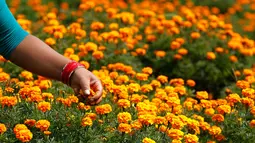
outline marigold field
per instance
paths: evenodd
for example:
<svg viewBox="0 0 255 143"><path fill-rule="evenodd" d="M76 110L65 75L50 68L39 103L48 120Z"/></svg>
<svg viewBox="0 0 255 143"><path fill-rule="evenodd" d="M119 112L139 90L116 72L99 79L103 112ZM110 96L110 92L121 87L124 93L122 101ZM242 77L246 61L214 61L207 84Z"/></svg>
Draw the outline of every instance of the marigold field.
<svg viewBox="0 0 255 143"><path fill-rule="evenodd" d="M104 88L102 102L95 106L90 106L83 100L75 96L72 89L60 82L55 81L36 75L17 66L1 57L0 81L0 143L28 142L38 143L162 143L254 143L255 137L255 108L254 104L255 96L255 34L255 0L229 0L225 1L217 0L143 0L68 0L7 0L8 5L18 22L25 30L41 39L55 50L65 56L82 64L100 79Z"/></svg>

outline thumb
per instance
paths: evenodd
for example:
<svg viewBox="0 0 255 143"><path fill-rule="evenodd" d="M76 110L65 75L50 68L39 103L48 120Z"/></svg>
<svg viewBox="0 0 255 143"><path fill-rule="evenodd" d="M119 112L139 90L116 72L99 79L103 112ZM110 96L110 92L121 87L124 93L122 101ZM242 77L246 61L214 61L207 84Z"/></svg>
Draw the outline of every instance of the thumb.
<svg viewBox="0 0 255 143"><path fill-rule="evenodd" d="M90 80L86 79L82 78L84 79L81 79L81 86L80 84L82 91L83 91L85 95L90 95Z"/></svg>

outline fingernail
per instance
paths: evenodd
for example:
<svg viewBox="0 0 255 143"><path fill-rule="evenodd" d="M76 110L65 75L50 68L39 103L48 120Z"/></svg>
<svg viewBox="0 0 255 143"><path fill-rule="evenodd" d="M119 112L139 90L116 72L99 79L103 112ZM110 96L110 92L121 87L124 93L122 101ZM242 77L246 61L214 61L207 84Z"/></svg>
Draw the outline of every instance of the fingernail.
<svg viewBox="0 0 255 143"><path fill-rule="evenodd" d="M90 95L90 90L85 90L84 92L86 95Z"/></svg>

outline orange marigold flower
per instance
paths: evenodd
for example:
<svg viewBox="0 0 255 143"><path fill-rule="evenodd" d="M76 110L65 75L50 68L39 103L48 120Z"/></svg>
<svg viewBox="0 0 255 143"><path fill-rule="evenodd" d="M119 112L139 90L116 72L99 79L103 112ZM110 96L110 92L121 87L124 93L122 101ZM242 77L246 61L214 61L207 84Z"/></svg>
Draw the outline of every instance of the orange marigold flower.
<svg viewBox="0 0 255 143"><path fill-rule="evenodd" d="M140 130L142 127L142 123L138 120L134 120L136 121L132 121L131 126L133 129Z"/></svg>
<svg viewBox="0 0 255 143"><path fill-rule="evenodd" d="M131 114L128 112L122 112L118 114L117 117L119 123L128 123L132 118L131 119Z"/></svg>
<svg viewBox="0 0 255 143"><path fill-rule="evenodd" d="M188 50L184 48L180 48L178 51L178 55L179 54L183 56L188 54Z"/></svg>
<svg viewBox="0 0 255 143"><path fill-rule="evenodd" d="M254 98L255 92L255 90L251 88L244 88L246 89L242 89L242 95L245 97Z"/></svg>
<svg viewBox="0 0 255 143"><path fill-rule="evenodd" d="M239 95L235 93L231 94L229 94L226 98L230 104L232 107L233 105L234 104L241 101L241 99Z"/></svg>
<svg viewBox="0 0 255 143"><path fill-rule="evenodd" d="M102 51L94 51L92 54L92 55L95 59L99 60L104 58L104 55Z"/></svg>
<svg viewBox="0 0 255 143"><path fill-rule="evenodd" d="M44 131L43 133L48 136L49 135L52 133L49 131Z"/></svg>
<svg viewBox="0 0 255 143"><path fill-rule="evenodd" d="M161 82L162 83L167 83L168 81L168 77L163 75L159 75L157 78L157 80Z"/></svg>
<svg viewBox="0 0 255 143"><path fill-rule="evenodd" d="M149 84L145 84L141 86L141 90L144 94L145 93L149 92L153 90L152 86Z"/></svg>
<svg viewBox="0 0 255 143"><path fill-rule="evenodd" d="M189 134L188 132L188 134L184 136L185 143L198 143L199 138L195 135Z"/></svg>
<svg viewBox="0 0 255 143"><path fill-rule="evenodd" d="M137 92L140 90L140 85L137 83L130 83L127 88L128 88L128 91L132 93Z"/></svg>
<svg viewBox="0 0 255 143"><path fill-rule="evenodd" d="M231 107L228 105L221 105L217 107L217 109L218 113L223 114L227 113L228 115L231 111Z"/></svg>
<svg viewBox="0 0 255 143"><path fill-rule="evenodd" d="M244 105L251 107L255 106L254 105L254 103L253 99L252 99L245 97L246 98L242 98L241 101Z"/></svg>
<svg viewBox="0 0 255 143"><path fill-rule="evenodd" d="M0 123L0 134L4 134L2 133L6 132L7 128L6 128L5 124Z"/></svg>
<svg viewBox="0 0 255 143"><path fill-rule="evenodd" d="M239 59L235 56L233 55L232 54L229 58L231 62L237 62L238 60Z"/></svg>
<svg viewBox="0 0 255 143"><path fill-rule="evenodd" d="M214 114L212 117L212 119L213 121L222 122L224 121L224 116L221 114Z"/></svg>
<svg viewBox="0 0 255 143"><path fill-rule="evenodd" d="M13 131L16 135L19 131L23 130L27 130L28 129L26 125L22 124L16 124L13 130Z"/></svg>
<svg viewBox="0 0 255 143"><path fill-rule="evenodd" d="M191 87L193 87L197 84L196 83L194 80L188 79L186 82L187 85Z"/></svg>
<svg viewBox="0 0 255 143"><path fill-rule="evenodd" d="M118 106L124 108L129 108L130 106L130 101L126 99L119 99L117 103Z"/></svg>
<svg viewBox="0 0 255 143"><path fill-rule="evenodd" d="M157 51L156 51L153 53L157 56L156 57L162 58L165 57L166 53L165 51L159 50Z"/></svg>
<svg viewBox="0 0 255 143"><path fill-rule="evenodd" d="M41 130L42 131L47 131L50 126L50 122L47 120L38 120L35 125L36 127L37 128Z"/></svg>
<svg viewBox="0 0 255 143"><path fill-rule="evenodd" d="M57 44L56 43L55 39L51 38L47 38L45 41L46 44L50 46Z"/></svg>
<svg viewBox="0 0 255 143"><path fill-rule="evenodd" d="M211 116L215 113L215 110L212 108L206 108L208 109L204 109L206 110L204 111L206 115Z"/></svg>
<svg viewBox="0 0 255 143"><path fill-rule="evenodd" d="M216 57L216 55L212 52L207 52L207 59L210 60L214 60Z"/></svg>
<svg viewBox="0 0 255 143"><path fill-rule="evenodd" d="M25 124L31 127L35 125L36 121L37 120L31 119L27 119L24 121L24 125Z"/></svg>
<svg viewBox="0 0 255 143"><path fill-rule="evenodd" d="M3 96L1 97L0 95L0 102L2 106L3 107L7 106L10 107L16 105L18 101L17 98L18 97L10 96Z"/></svg>
<svg viewBox="0 0 255 143"><path fill-rule="evenodd" d="M238 80L236 83L236 86L242 89L249 88L250 87L250 83L246 81L242 80Z"/></svg>
<svg viewBox="0 0 255 143"><path fill-rule="evenodd" d="M175 54L174 57L175 60L181 60L182 59L182 55L178 54Z"/></svg>
<svg viewBox="0 0 255 143"><path fill-rule="evenodd" d="M134 103L137 103L142 101L143 98L144 97L137 94L132 94L130 101Z"/></svg>
<svg viewBox="0 0 255 143"><path fill-rule="evenodd" d="M181 78L174 78L176 79L171 79L169 83L172 85L177 86L178 86L184 85L184 80Z"/></svg>
<svg viewBox="0 0 255 143"><path fill-rule="evenodd" d="M124 123L120 123L118 127L118 129L120 132L129 133L132 131L131 125Z"/></svg>
<svg viewBox="0 0 255 143"><path fill-rule="evenodd" d="M142 70L142 72L149 75L152 74L153 70L151 67L144 67Z"/></svg>
<svg viewBox="0 0 255 143"><path fill-rule="evenodd" d="M83 127L90 126L92 126L93 122L91 118L89 117L85 117L84 119L83 117L81 123Z"/></svg>
<svg viewBox="0 0 255 143"><path fill-rule="evenodd" d="M135 50L137 54L138 55L144 56L146 54L146 50L142 48L138 48Z"/></svg>
<svg viewBox="0 0 255 143"><path fill-rule="evenodd" d="M180 130L171 128L172 129L167 130L166 134L172 139L174 139L181 140L183 137L184 133Z"/></svg>
<svg viewBox="0 0 255 143"><path fill-rule="evenodd" d="M96 113L101 115L110 113L112 110L112 108L110 104L102 104L104 105L100 105L95 107Z"/></svg>
<svg viewBox="0 0 255 143"><path fill-rule="evenodd" d="M249 125L250 125L251 128L254 128L255 126L255 120L253 120L255 119L251 120Z"/></svg>
<svg viewBox="0 0 255 143"><path fill-rule="evenodd" d="M170 46L172 50L178 49L182 46L181 45L180 43L176 41L172 41Z"/></svg>
<svg viewBox="0 0 255 143"><path fill-rule="evenodd" d="M146 81L147 80L149 75L145 73L138 73L137 72L136 77L138 80Z"/></svg>
<svg viewBox="0 0 255 143"><path fill-rule="evenodd" d="M146 139L145 137L142 141L142 143L157 143L155 141L151 139L146 137Z"/></svg>
<svg viewBox="0 0 255 143"><path fill-rule="evenodd" d="M192 32L191 34L191 38L194 39L196 39L200 38L200 33L196 32Z"/></svg>
<svg viewBox="0 0 255 143"><path fill-rule="evenodd" d="M201 100L202 99L208 99L208 93L205 91L197 91L196 93L196 97Z"/></svg>
<svg viewBox="0 0 255 143"><path fill-rule="evenodd" d="M48 111L51 110L51 104L49 102L41 101L43 102L39 102L37 106L37 109L43 111L41 112L46 112L48 109Z"/></svg>
<svg viewBox="0 0 255 143"><path fill-rule="evenodd" d="M23 130L20 130L20 131L16 133L16 138L18 139L22 142L29 142L33 137L33 135L31 131L27 129Z"/></svg>

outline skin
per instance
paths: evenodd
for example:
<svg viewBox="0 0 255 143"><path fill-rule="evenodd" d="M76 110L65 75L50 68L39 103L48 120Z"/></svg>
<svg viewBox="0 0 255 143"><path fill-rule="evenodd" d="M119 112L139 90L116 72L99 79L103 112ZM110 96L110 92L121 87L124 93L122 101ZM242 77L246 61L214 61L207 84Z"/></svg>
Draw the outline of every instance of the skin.
<svg viewBox="0 0 255 143"><path fill-rule="evenodd" d="M60 54L55 51L45 43L36 37L32 35L28 35L14 50L11 54L10 61L19 66L29 71L45 77L47 77L56 80L61 81L61 72L64 65L71 61L67 58ZM102 99L102 91L103 89L100 80L91 72L84 68L78 68L74 73L71 78L71 86L77 96L81 96L86 99L90 92L90 88L97 93L93 97L88 99L88 103L92 105L98 104ZM80 95L78 91L82 90L84 94Z"/></svg>

